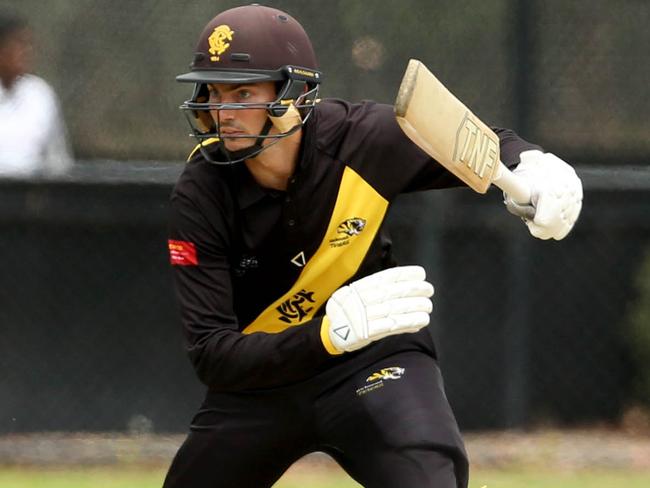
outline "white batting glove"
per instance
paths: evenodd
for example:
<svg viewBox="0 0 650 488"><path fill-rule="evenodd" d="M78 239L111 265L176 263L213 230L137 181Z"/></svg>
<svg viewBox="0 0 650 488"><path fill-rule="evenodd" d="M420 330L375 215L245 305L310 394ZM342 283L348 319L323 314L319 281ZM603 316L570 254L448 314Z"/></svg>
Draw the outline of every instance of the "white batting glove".
<svg viewBox="0 0 650 488"><path fill-rule="evenodd" d="M326 312L321 331L326 348L332 353L348 352L362 348L372 342L394 334L413 333L428 325L432 308L432 302L430 298L434 292L433 286L425 280L425 270L419 266L402 266L388 269L375 273L336 290L326 304ZM331 350L330 345L335 349Z"/></svg>
<svg viewBox="0 0 650 488"><path fill-rule="evenodd" d="M533 236L545 240L550 239L561 240L571 231L580 213L582 207L583 191L581 181L572 167L556 156L550 153L543 153L537 149L521 152L520 158L521 162L512 172L529 182L531 190L531 204L534 209L534 218L529 217L533 213L530 205L517 204L508 195L504 194L504 202L510 212L522 218Z"/></svg>

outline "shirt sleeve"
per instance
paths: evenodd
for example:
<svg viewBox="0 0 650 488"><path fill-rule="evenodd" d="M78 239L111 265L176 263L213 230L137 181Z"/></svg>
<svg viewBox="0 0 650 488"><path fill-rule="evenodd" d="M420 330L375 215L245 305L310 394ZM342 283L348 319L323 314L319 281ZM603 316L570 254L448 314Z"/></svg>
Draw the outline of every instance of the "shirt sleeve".
<svg viewBox="0 0 650 488"><path fill-rule="evenodd" d="M525 151L530 150L538 150L543 151L541 146L531 143L523 139L512 130L498 127L491 127L492 129L498 136L500 141L500 159L505 165L511 169L515 168L520 162L520 154Z"/></svg>
<svg viewBox="0 0 650 488"><path fill-rule="evenodd" d="M261 332L242 334L233 308L233 293L228 255L229 238L226 231L225 215L216 208L211 208L209 220L186 196L176 193L172 196L169 241L171 259L176 290L180 305L184 337L188 354L200 380L215 391L236 391L265 388L293 383L312 375L332 356L327 352L320 338L321 317L275 334Z"/></svg>
<svg viewBox="0 0 650 488"><path fill-rule="evenodd" d="M443 188L463 187L466 186L461 180L434 159L430 158L428 155L424 155L424 160L419 159L415 159L417 165L419 170L409 183L405 192ZM499 138L499 149L501 162L511 169L515 168L520 162L519 155L524 151L535 149L543 150L540 146L526 141L517 135L513 130L496 127L490 127Z"/></svg>
<svg viewBox="0 0 650 488"><path fill-rule="evenodd" d="M365 102L351 109L346 122L350 127L343 142L343 159L352 163L359 172L389 199L400 193L425 190L465 186L463 182L423 151L405 135L396 122L392 106ZM519 163L519 155L522 151L541 148L524 140L511 130L497 127L492 127L500 141L500 155L503 162L512 169Z"/></svg>
<svg viewBox="0 0 650 488"><path fill-rule="evenodd" d="M439 188L464 187L466 184L450 172L435 160L425 155L424 159L416 158L416 164L419 168L419 170L409 183L405 192L425 190ZM513 130L496 127L490 127L499 138L500 146L500 159L505 165L511 169L515 168L519 164L521 152L534 149L543 150L540 146L528 142L517 135Z"/></svg>

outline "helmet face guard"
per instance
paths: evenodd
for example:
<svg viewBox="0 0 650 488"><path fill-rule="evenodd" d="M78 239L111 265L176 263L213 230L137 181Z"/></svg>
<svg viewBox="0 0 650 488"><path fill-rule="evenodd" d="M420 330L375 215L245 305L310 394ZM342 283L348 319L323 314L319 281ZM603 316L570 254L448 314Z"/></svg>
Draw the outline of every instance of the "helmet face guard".
<svg viewBox="0 0 650 488"><path fill-rule="evenodd" d="M258 5L249 5L228 10L215 17L205 28L199 40L190 72L176 77L177 81L195 85L192 97L180 106L191 127L191 136L198 140L201 152L208 161L218 164L229 164L253 157L267 148L299 130L309 117L317 100L322 75L316 68L316 60L308 37L298 22L287 14L278 10ZM209 101L208 84L254 84L268 81L275 82L277 89L276 99L267 103L213 103ZM220 131L219 110L265 110L269 118L260 134L225 134ZM224 139L255 139L254 145L238 151L226 151ZM205 150L209 144L211 150L217 142L218 152ZM272 127L276 128L273 134L269 134Z"/></svg>
<svg viewBox="0 0 650 488"><path fill-rule="evenodd" d="M318 99L321 72L300 67L286 66L281 69L283 77L278 80L278 75L270 77L255 76L256 81L246 81L253 77L246 73L214 73L212 77L203 75L198 81L195 73L189 73L192 77L178 76L178 81L196 83L192 97L181 104L180 109L184 114L191 128L190 136L197 140L201 151L208 160L216 164L229 164L253 157L271 145L299 130L308 119ZM269 81L275 81L279 89L275 100L267 103L215 103L209 102L208 84L221 83L224 78L235 84L245 84ZM220 110L264 110L269 117L260 134L221 134L218 115ZM255 139L254 145L239 151L227 151L223 143L227 139ZM205 147L216 142L221 143L220 148L225 158L221 161L214 159L215 155L206 154ZM271 127L277 128L277 133L269 134ZM265 143L266 138L274 141L270 143Z"/></svg>

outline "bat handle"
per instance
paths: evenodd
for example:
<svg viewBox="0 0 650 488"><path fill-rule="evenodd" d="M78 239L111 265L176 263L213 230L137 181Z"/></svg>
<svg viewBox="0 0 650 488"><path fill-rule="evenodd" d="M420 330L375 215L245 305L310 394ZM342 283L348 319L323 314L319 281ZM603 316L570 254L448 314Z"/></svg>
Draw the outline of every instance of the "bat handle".
<svg viewBox="0 0 650 488"><path fill-rule="evenodd" d="M502 190L516 202L516 203L526 205L531 203L531 189L527 182L510 171L504 164L500 162L496 177L493 178L492 183L494 184Z"/></svg>

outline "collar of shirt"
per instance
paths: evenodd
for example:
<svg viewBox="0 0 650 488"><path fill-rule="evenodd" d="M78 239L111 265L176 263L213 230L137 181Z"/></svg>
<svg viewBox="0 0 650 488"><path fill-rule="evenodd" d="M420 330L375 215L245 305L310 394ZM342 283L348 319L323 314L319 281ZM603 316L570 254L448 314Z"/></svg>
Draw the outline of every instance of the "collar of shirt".
<svg viewBox="0 0 650 488"><path fill-rule="evenodd" d="M236 178L238 183L237 186L236 196L239 208L243 210L259 201L265 197L275 199L283 197L286 193L285 191L275 190L262 187L256 182L246 167L244 163L239 163L235 169ZM311 153L315 121L315 117L310 117L303 130L303 134L297 167L294 176L305 170L311 159Z"/></svg>
<svg viewBox="0 0 650 488"><path fill-rule="evenodd" d="M245 209L267 196L272 198L276 198L284 194L284 192L264 188L255 181L251 174L243 163L239 163L240 165L238 173L238 182L236 196L238 203L240 209Z"/></svg>

